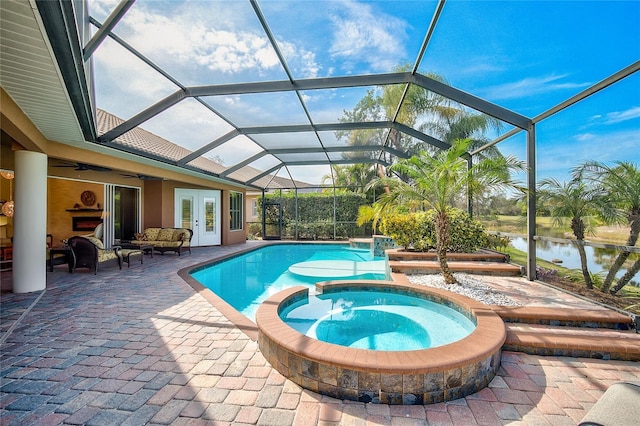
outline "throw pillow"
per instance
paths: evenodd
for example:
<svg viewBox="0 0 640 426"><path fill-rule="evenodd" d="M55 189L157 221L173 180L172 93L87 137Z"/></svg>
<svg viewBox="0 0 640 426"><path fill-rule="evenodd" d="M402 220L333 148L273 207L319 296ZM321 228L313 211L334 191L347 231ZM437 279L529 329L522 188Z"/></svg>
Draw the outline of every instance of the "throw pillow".
<svg viewBox="0 0 640 426"><path fill-rule="evenodd" d="M142 233L134 233L134 236L135 240L142 241L147 241L147 237L146 234Z"/></svg>
<svg viewBox="0 0 640 426"><path fill-rule="evenodd" d="M157 238L158 241L172 241L174 232L174 230L169 228L164 228L160 230L160 231Z"/></svg>
<svg viewBox="0 0 640 426"><path fill-rule="evenodd" d="M158 241L158 235L160 231L161 228L146 228L144 232L146 236L148 241Z"/></svg>

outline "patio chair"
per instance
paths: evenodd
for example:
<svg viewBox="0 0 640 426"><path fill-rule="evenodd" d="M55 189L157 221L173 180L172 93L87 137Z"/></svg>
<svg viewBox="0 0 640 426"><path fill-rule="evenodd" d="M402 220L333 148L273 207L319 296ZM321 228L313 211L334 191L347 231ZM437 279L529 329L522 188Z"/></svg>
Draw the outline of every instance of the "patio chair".
<svg viewBox="0 0 640 426"><path fill-rule="evenodd" d="M74 236L69 239L68 243L75 257L75 264L69 269L72 274L76 268L81 267L92 269L96 275L99 264L113 260L116 260L120 269L122 269L122 257L120 253L120 246L116 246L109 249L105 249L103 243L98 238L90 237Z"/></svg>
<svg viewBox="0 0 640 426"><path fill-rule="evenodd" d="M100 223L95 227L93 232L89 234L83 235L81 236L86 237L94 237L100 240L104 239L103 238L103 223Z"/></svg>

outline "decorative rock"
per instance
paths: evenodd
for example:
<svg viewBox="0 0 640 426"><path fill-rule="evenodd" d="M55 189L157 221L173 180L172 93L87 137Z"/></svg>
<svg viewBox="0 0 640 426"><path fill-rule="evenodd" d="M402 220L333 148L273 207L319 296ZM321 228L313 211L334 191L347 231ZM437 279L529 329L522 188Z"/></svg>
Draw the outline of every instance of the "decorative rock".
<svg viewBox="0 0 640 426"><path fill-rule="evenodd" d="M490 305L509 306L522 306L507 296L496 291L482 282L482 281L467 274L459 273L455 273L454 276L459 284L446 284L442 275L438 274L412 275L406 275L411 283L431 287L442 289L474 299L484 304Z"/></svg>

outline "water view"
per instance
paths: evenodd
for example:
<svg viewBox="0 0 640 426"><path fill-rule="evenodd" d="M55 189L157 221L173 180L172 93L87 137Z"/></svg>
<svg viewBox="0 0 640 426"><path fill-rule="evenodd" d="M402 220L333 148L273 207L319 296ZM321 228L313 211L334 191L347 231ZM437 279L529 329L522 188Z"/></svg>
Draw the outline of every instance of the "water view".
<svg viewBox="0 0 640 426"><path fill-rule="evenodd" d="M568 269L581 269L581 265L577 248L572 244L566 244L547 241L536 241L536 257L550 262L554 260L561 260L560 265ZM616 250L597 248L586 246L585 249L589 271L594 274L602 272L605 275L617 254ZM526 238L518 237L511 237L511 245L517 249L526 252L527 248L527 242ZM622 268L617 274L618 278L626 272L626 268ZM638 280L637 276L633 279L637 284Z"/></svg>

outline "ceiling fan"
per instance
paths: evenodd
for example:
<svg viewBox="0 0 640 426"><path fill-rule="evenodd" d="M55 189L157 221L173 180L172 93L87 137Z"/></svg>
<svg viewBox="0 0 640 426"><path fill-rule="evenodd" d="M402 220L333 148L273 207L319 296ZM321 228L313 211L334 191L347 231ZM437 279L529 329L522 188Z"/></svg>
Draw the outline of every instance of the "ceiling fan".
<svg viewBox="0 0 640 426"><path fill-rule="evenodd" d="M163 178L152 176L141 174L122 174L120 175L126 178L137 178L141 180L163 180Z"/></svg>
<svg viewBox="0 0 640 426"><path fill-rule="evenodd" d="M84 163L72 163L70 164L63 164L55 165L52 167L73 168L77 171L87 171L108 172L113 170L107 167L95 165Z"/></svg>

